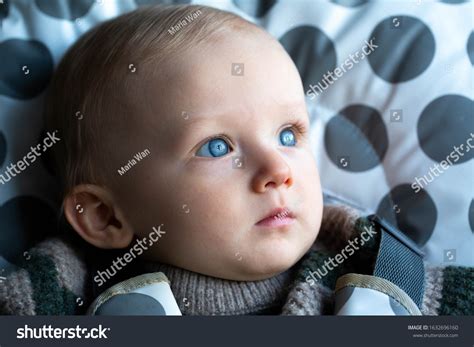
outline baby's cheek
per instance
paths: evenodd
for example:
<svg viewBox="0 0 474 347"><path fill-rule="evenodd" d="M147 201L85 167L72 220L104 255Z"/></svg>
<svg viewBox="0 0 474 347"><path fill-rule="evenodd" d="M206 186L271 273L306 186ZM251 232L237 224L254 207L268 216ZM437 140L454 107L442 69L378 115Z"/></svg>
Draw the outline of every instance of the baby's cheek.
<svg viewBox="0 0 474 347"><path fill-rule="evenodd" d="M319 174L313 157L311 155L305 163L305 167L302 171L302 178L304 188L302 193L304 197L302 200L303 208L308 221L308 227L312 230L319 230L322 216L323 203L321 186Z"/></svg>

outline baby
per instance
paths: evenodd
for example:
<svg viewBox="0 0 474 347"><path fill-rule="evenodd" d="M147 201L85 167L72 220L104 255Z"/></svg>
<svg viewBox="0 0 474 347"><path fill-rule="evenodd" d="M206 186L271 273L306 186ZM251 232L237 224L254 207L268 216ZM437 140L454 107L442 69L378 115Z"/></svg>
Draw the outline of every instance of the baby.
<svg viewBox="0 0 474 347"><path fill-rule="evenodd" d="M166 235L144 253L143 257L207 275L231 280L252 281L271 277L291 267L308 251L317 236L322 217L322 196L317 169L310 149L308 135L309 123L301 80L292 60L277 41L258 27L234 15L216 9L198 6L146 7L110 21L89 32L74 45L61 62L53 84L47 112L50 127L57 129L64 139L57 158L64 182L64 212L68 221L82 238L98 248L111 249L127 247L135 237L142 238L148 235L154 226L163 224ZM80 120L73 115L80 111ZM79 204L84 212L76 211Z"/></svg>
<svg viewBox="0 0 474 347"><path fill-rule="evenodd" d="M322 225L323 200L318 172L309 144L309 122L301 79L293 62L277 40L255 25L237 16L217 9L201 6L155 6L142 8L104 23L84 35L65 55L54 77L46 104L47 128L57 130L61 140L54 149L56 162L63 189L63 212L69 224L87 243L98 249L109 250L130 248L132 257L138 256L147 263L164 265L143 272L162 271L171 281L171 287L183 311L188 308L187 298L199 296L190 314L235 314L272 313L317 314L332 313L334 281L342 266L336 267L316 285L315 267L329 264L327 259L310 252ZM326 221L327 234L321 240L328 240L344 231L355 229L355 218L347 213L339 225ZM307 270L298 284L293 284L292 269L302 262ZM155 233L144 248L134 247L151 236ZM95 276L94 281L100 286L108 279ZM420 312L406 304L408 315ZM438 314L428 305L423 313ZM291 288L292 300L285 298ZM128 305L123 312L137 305Z"/></svg>

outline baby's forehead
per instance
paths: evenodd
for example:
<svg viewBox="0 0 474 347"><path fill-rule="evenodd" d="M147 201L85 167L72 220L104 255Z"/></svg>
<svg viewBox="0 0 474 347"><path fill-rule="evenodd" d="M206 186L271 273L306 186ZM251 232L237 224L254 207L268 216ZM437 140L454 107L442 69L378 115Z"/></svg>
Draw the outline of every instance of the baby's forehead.
<svg viewBox="0 0 474 347"><path fill-rule="evenodd" d="M183 51L167 60L155 65L151 63L143 77L136 81L135 89L139 91L134 102L147 116L144 126L158 127L165 138L189 132L200 132L202 127L220 126L229 128L241 123L254 126L267 121L280 114L305 114L304 94L299 75L290 58L274 39L249 34L244 37L206 42Z"/></svg>
<svg viewBox="0 0 474 347"><path fill-rule="evenodd" d="M225 104L239 104L244 96L252 94L259 98L263 102L267 99L273 99L277 103L285 103L285 99L298 99L302 90L301 79L292 61L281 46L277 46L273 43L267 44L255 44L251 38L232 40L236 42L213 42L207 43L212 49L203 50L198 47L194 47L162 63L158 66L153 66L145 84L141 86L148 95L149 100L171 101L180 102L185 112L187 108L204 108L208 105L215 107ZM255 46L260 48L259 54L255 54ZM163 100L162 95L167 95L167 100Z"/></svg>

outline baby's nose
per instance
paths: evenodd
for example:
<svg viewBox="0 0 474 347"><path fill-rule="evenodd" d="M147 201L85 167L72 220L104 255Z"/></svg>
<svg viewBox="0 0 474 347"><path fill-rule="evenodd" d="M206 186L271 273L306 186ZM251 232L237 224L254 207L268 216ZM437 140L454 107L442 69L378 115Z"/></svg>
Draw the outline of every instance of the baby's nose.
<svg viewBox="0 0 474 347"><path fill-rule="evenodd" d="M258 193L262 193L271 188L277 188L283 185L290 187L293 183L292 171L289 165L283 156L276 151L267 151L261 158L257 158L258 164L258 169L252 181L252 189Z"/></svg>

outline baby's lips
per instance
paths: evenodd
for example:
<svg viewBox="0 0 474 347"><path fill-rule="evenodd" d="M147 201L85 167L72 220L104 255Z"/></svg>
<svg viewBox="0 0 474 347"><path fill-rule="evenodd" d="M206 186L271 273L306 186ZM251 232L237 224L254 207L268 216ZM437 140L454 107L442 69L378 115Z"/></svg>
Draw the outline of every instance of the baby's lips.
<svg viewBox="0 0 474 347"><path fill-rule="evenodd" d="M295 217L293 213L289 208L285 207L278 207L280 208L275 208L270 211L261 219L255 224L257 224L261 223L268 219L277 218L293 218Z"/></svg>

